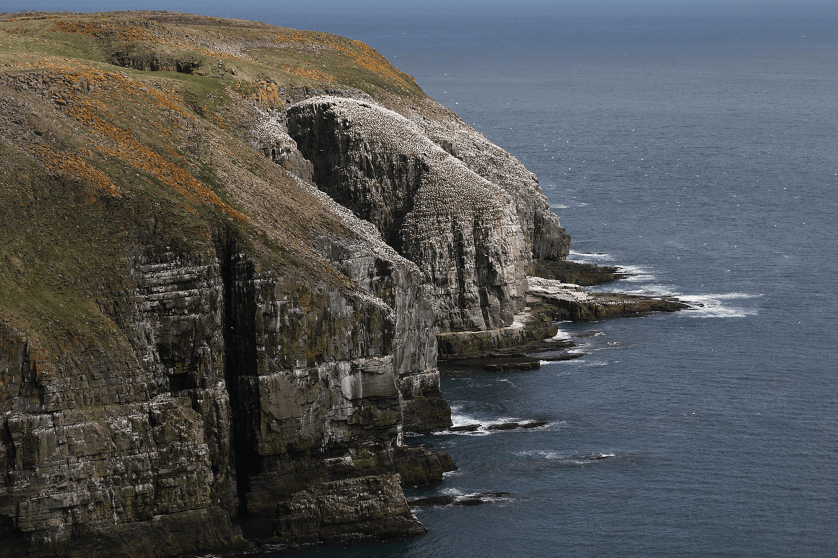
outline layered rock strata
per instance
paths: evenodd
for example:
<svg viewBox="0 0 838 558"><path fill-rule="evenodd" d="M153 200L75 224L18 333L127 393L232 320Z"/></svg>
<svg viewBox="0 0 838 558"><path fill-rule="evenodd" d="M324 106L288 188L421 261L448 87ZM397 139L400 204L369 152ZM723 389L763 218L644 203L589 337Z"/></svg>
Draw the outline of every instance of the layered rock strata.
<svg viewBox="0 0 838 558"><path fill-rule="evenodd" d="M440 394L437 333L477 334L484 346L517 340L515 316L524 308L533 258L562 258L566 238L533 179L513 160L456 122L447 136L406 109L407 119L370 101L399 97L453 119L365 44L324 35L313 36L257 24L159 13L0 17L10 47L0 72L0 234L0 544L4 556L165 556L243 544L242 526L262 518L274 540L290 543L413 535L425 531L406 506L400 487L436 483L455 466L449 456L404 443L404 434L450 427L450 410ZM316 72L296 64L325 52L330 67ZM339 75L352 83L377 83L364 93L340 82ZM75 58L53 56L71 44ZM318 96L344 89L349 99ZM547 321L522 331L545 330ZM15 37L26 38L25 54Z"/></svg>
<svg viewBox="0 0 838 558"><path fill-rule="evenodd" d="M529 277L530 295L541 300L545 307L545 314L556 320L586 321L618 317L638 316L656 312L672 312L686 309L690 306L672 297L658 297L598 292L586 292L583 287L575 284L566 284L559 281L537 277Z"/></svg>
<svg viewBox="0 0 838 558"><path fill-rule="evenodd" d="M421 481L441 480L443 469L435 455L400 448L404 417L418 416L412 424L418 429L448 426L450 413L439 395L432 311L423 300L423 286L416 266L362 238L322 238L326 254L362 288L350 288L283 274L262 265L232 231L206 231L205 242L157 251L172 241L138 234L125 291L97 295L102 309L123 335L123 345L106 349L83 339L59 353L43 354L36 340L0 324L0 370L4 371L0 464L11 473L1 492L0 511L11 556L34 548L80 550L104 533L116 541L121 533L132 540L108 549L109 555L175 553L234 543L242 537L233 521L239 514L275 514L277 505L306 487L367 475L366 484L387 490L386 505L379 511L393 534L415 534L424 530L403 505L389 502L401 494L394 472L399 469ZM356 482L349 480L336 500L327 498L322 508L346 506ZM326 521L322 539L337 537ZM199 535L169 540L186 529ZM166 552L154 548L167 540ZM319 533L308 529L306 539ZM351 524L340 533L354 532Z"/></svg>
<svg viewBox="0 0 838 558"><path fill-rule="evenodd" d="M335 97L318 97L293 105L288 111L288 129L302 152L314 164L314 182L337 201L376 226L387 243L426 272L434 289L440 331L484 330L508 325L523 304L530 254L510 197L501 188L482 178L428 139L417 126L398 114L371 103Z"/></svg>
<svg viewBox="0 0 838 558"><path fill-rule="evenodd" d="M292 499L280 504L274 530L282 535L276 538L285 543L318 542L344 543L362 540L394 538L419 535L427 532L411 512L399 484L398 476L387 476L365 477L342 481L329 482L295 494Z"/></svg>

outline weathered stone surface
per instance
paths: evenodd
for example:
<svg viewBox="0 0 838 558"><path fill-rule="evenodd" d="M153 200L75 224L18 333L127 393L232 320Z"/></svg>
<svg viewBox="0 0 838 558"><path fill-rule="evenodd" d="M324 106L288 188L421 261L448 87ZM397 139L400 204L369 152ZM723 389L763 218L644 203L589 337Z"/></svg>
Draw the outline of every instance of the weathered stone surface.
<svg viewBox="0 0 838 558"><path fill-rule="evenodd" d="M538 341L556 334L557 328L550 317L544 314L541 307L535 312L529 307L525 307L521 313L517 314L512 324L506 327L477 332L453 332L441 333L437 335L440 360L448 361L466 358L484 358L506 356L498 352L499 349L515 349L534 341Z"/></svg>
<svg viewBox="0 0 838 558"><path fill-rule="evenodd" d="M547 307L546 314L557 320L566 320L583 321L642 315L654 312L672 312L690 308L687 304L681 302L674 298L633 295L618 293L587 292L580 286L532 276L529 280L530 286L530 295L540 299Z"/></svg>
<svg viewBox="0 0 838 558"><path fill-rule="evenodd" d="M484 330L508 325L522 305L530 262L530 252L511 199L504 190L471 171L461 162L430 141L417 126L398 114L371 103L333 97L319 97L293 105L288 111L288 130L303 153L314 165L314 180L318 187L359 216L376 225L385 241L427 274L434 289L440 331Z"/></svg>
<svg viewBox="0 0 838 558"><path fill-rule="evenodd" d="M235 478L230 453L230 416L225 382L220 373L221 302L217 267L210 259L187 261L164 255L154 261L140 250L132 260L129 290L102 299L101 308L123 332L122 344L103 350L94 339L78 339L41 350L39 342L0 324L1 368L12 377L2 398L4 427L0 453L9 480L0 487L0 517L23 547L85 549L102 533L159 533L179 525L199 526L211 516L219 526L217 533L203 532L172 546L185 550L224 545L240 539L240 531L231 523L236 514ZM145 552L162 554L150 541Z"/></svg>
<svg viewBox="0 0 838 558"><path fill-rule="evenodd" d="M400 474L402 486L409 487L426 486L443 481L443 473L458 469L448 454L444 452L434 453L420 445L399 447L396 453L395 470Z"/></svg>
<svg viewBox="0 0 838 558"><path fill-rule="evenodd" d="M287 130L281 118L273 111L265 112L255 107L257 114L254 128L250 131L252 147L259 151L279 165L293 174L306 181L311 181L313 169L311 162L305 159L298 149L295 141L288 135Z"/></svg>
<svg viewBox="0 0 838 558"><path fill-rule="evenodd" d="M416 536L428 532L410 511L396 475L365 477L342 481L327 482L295 494L288 500L278 505L274 534L281 541L291 543L313 542L317 541L336 542Z"/></svg>
<svg viewBox="0 0 838 558"><path fill-rule="evenodd" d="M393 365L397 375L396 383L400 394L404 428L409 431L420 432L444 428L450 425L450 409L443 399L439 385L439 373L436 367L437 354L436 323L434 292L417 266L401 256L379 239L377 230L368 222L362 221L323 193L318 192L323 202L330 205L335 214L340 215L343 223L366 239L366 244L351 242L328 235L320 236L320 246L324 257L362 289L388 305L392 309L395 320L393 355Z"/></svg>
<svg viewBox="0 0 838 558"><path fill-rule="evenodd" d="M423 133L448 153L460 160L478 175L503 188L512 199L528 244L534 259L561 260L569 255L570 237L560 225L558 217L551 211L548 199L539 185L537 176L525 168L522 163L469 126L452 112L428 100L418 103L418 107L407 107L400 112L422 129Z"/></svg>
<svg viewBox="0 0 838 558"><path fill-rule="evenodd" d="M535 260L532 276L584 286L588 286L610 282L625 278L629 274L621 272L614 266L601 266L591 263L583 263L564 260L560 261L550 260Z"/></svg>
<svg viewBox="0 0 838 558"><path fill-rule="evenodd" d="M240 499L247 513L274 512L278 500L313 483L395 471L395 453L400 444L404 413L421 397L433 398L451 415L439 394L433 309L416 267L376 240L322 237L322 248L357 286L339 287L282 275L255 262L229 232L207 232L206 242L172 248L165 239L145 236L160 225L137 231L139 241L130 260L130 280L125 291L101 295L101 305L124 334L121 348L106 353L94 345L68 345L60 355L41 350L37 341L0 323L0 371L4 372L0 448L0 462L9 473L8 483L0 487L0 518L20 548L86 549L97 532L147 533L164 541L178 525L199 525L211 511L214 522L224 524L216 536L205 530L172 549L184 551L231 544L242 537L234 523ZM398 514L357 525L363 535L421 532L415 521ZM351 538L352 528L348 523L324 538ZM155 556L153 543L142 552ZM451 422L435 418L444 427Z"/></svg>

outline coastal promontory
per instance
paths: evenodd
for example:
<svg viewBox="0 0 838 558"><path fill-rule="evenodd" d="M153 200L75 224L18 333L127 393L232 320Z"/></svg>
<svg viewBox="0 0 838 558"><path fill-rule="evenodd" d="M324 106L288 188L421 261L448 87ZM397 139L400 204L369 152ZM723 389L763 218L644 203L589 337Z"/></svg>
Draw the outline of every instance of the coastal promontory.
<svg viewBox="0 0 838 558"><path fill-rule="evenodd" d="M369 46L351 39L248 22L163 12L115 12L91 14L0 14L0 471L0 542L4 556L165 556L246 545L250 529L270 545L415 536L426 531L409 509L402 488L432 484L456 466L449 455L404 442L407 434L448 428L451 412L440 391L438 357L539 340L551 329L550 310L534 311L535 303L586 317L592 313L530 278L534 271L565 260L570 242L533 174L431 98Z"/></svg>

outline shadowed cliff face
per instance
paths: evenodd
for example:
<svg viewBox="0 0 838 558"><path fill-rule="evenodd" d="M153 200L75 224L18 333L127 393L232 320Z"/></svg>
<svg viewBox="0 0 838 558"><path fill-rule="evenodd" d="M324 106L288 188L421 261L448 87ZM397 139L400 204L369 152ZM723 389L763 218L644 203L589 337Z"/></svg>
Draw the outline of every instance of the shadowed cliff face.
<svg viewBox="0 0 838 558"><path fill-rule="evenodd" d="M241 536L232 522L239 514L272 517L278 504L313 484L363 476L375 479L394 472L402 455L401 436L405 421L419 430L450 425L445 404L428 406L428 399L440 402L432 310L416 266L364 239L323 235L320 249L362 288L350 289L262 265L236 230L207 228L202 243L168 237L165 225L151 221L130 239L125 290L95 294L102 310L125 336L119 352L86 340L45 353L37 341L0 323L0 368L4 374L0 463L10 474L0 512L4 517L12 556L29 548L86 548L106 533L116 541L108 555L155 554L154 546L165 543L170 553L235 542ZM398 516L373 529L380 537L423 532L420 524L408 512L397 481L387 480L389 493L384 507ZM164 525L169 532L192 531L196 536L177 539L156 532ZM308 530L304 539L318 538L319 530ZM206 531L209 521L218 525L210 537ZM298 520L286 516L277 528ZM293 533L279 533L291 542Z"/></svg>
<svg viewBox="0 0 838 558"><path fill-rule="evenodd" d="M304 155L314 163L314 182L337 201L377 226L385 240L401 254L424 270L434 288L440 331L493 329L511 324L514 315L523 305L530 254L513 202L504 190L477 175L426 137L418 127L400 115L371 103L331 97L310 99L291 107L288 113L288 128Z"/></svg>

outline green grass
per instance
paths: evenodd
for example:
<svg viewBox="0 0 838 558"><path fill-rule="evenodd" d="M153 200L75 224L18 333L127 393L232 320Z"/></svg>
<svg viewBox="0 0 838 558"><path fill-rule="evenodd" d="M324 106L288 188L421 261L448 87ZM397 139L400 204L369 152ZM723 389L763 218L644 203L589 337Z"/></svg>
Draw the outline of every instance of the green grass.
<svg viewBox="0 0 838 558"><path fill-rule="evenodd" d="M299 242L315 232L350 235L334 217L321 209L306 209L305 198L290 179L242 141L240 123L247 116L242 109L256 91L256 81L271 80L281 88L358 88L375 97L386 93L423 96L411 78L392 68L363 44L319 32L299 34L287 29L172 14L147 26L160 38L123 39L56 30L56 21L109 23L106 17L56 14L53 18L0 17L0 98L10 103L0 110L0 317L1 321L48 344L81 335L102 347L124 345L124 337L110 318L129 311L114 307L123 292L131 291L128 259L133 251L172 249L189 258L212 242L212 231L230 230L252 257L278 273L352 289L345 279ZM65 107L56 106L51 91L15 90L16 83L2 78L28 74L53 75L81 70L113 74L99 89L81 93ZM273 224L260 224L230 192L229 181L258 181L279 194L276 210L283 217ZM129 156L132 149L144 149L143 156L154 156L185 171L216 198L187 195ZM121 193L115 198L87 179L45 164L32 148L38 142L54 153L75 159L110 178ZM199 74L139 71L109 64L118 50L140 57L199 61ZM71 114L79 102L90 102L89 113L131 135L120 152L119 144ZM290 33L305 43L310 50L262 45ZM207 54L208 39L227 44L243 56ZM136 246L149 219L157 224L152 246ZM335 81L296 75L282 69L315 70ZM157 104L141 86L158 95L168 105ZM146 16L116 16L110 23ZM134 81L120 89L121 74ZM185 117L175 118L171 112L185 111ZM244 215L234 218L224 208ZM53 89L64 87L60 80L53 83Z"/></svg>

